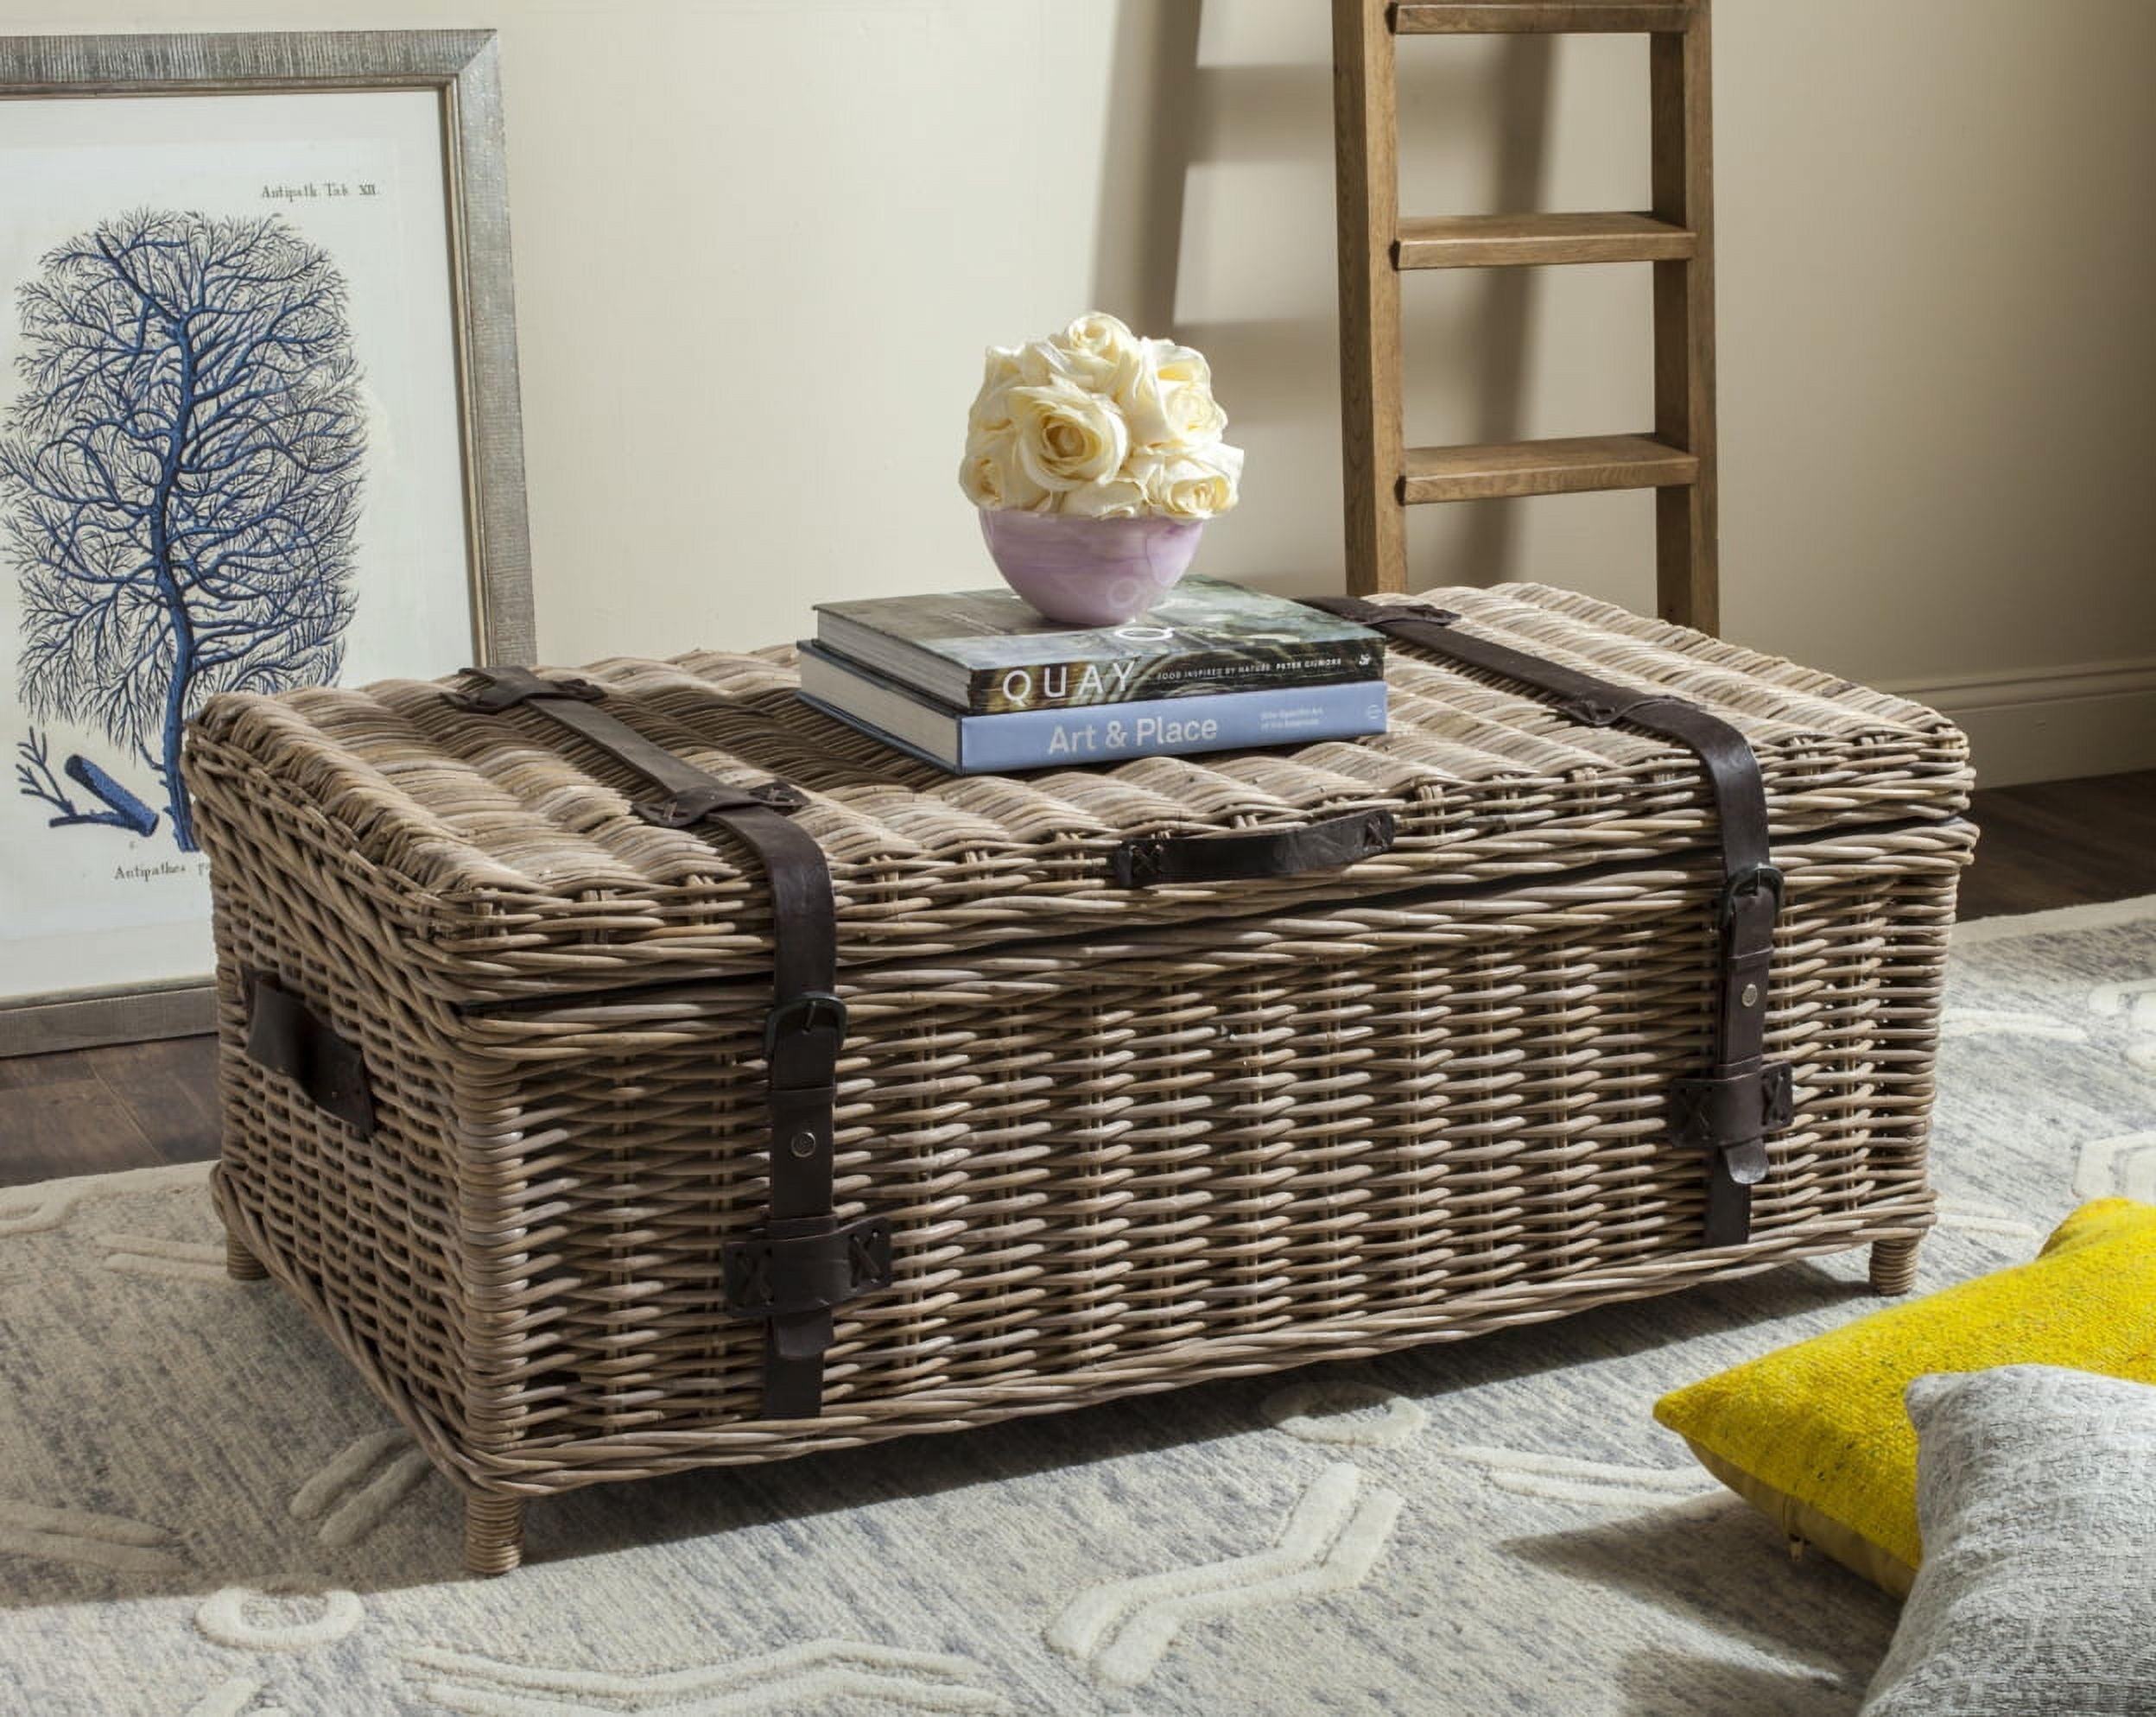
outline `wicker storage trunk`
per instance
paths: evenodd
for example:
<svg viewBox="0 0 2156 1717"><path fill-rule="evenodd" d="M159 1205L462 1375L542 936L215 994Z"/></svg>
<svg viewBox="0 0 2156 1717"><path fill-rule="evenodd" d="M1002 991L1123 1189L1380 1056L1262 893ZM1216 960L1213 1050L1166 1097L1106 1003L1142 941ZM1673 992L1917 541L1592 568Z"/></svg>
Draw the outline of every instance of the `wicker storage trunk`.
<svg viewBox="0 0 2156 1717"><path fill-rule="evenodd" d="M271 1273L301 1300L469 1500L467 1559L479 1571L514 1565L526 1500L587 1483L770 1459L1474 1333L1869 1243L1879 1288L1906 1288L1931 1207L1924 1160L1942 966L1969 829L1965 741L1931 711L1571 594L1527 586L1449 592L1372 612L1421 619L1391 639L1392 733L1380 740L999 778L945 776L799 705L787 653L604 662L567 684L518 674L215 700L193 729L187 770L214 878L225 1141L214 1185L238 1274ZM1754 757L1773 866L1744 856L1744 770ZM1558 677L1537 687L1508 671L1511 650Z"/></svg>

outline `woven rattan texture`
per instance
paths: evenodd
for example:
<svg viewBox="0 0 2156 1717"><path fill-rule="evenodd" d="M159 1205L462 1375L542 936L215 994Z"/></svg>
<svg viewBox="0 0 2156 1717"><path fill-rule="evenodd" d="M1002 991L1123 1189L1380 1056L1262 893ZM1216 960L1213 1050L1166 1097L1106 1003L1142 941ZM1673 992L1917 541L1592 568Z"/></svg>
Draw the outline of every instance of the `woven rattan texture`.
<svg viewBox="0 0 2156 1717"><path fill-rule="evenodd" d="M220 798L203 826L215 864L227 1131L219 1200L235 1233L307 1302L443 1467L482 1491L527 1494L707 1464L764 1460L1490 1329L1918 1232L1931 1220L1922 1163L1942 970L1966 824L1856 831L1790 844L1768 1052L1795 1063L1799 1125L1775 1144L1748 1248L1700 1251L1704 1162L1664 1137L1664 1098L1707 1054L1714 874L1698 858L1653 871L1531 880L1452 898L1352 903L1238 922L1142 928L856 973L839 1107L840 1215L882 1211L897 1230L897 1285L843 1308L820 1421L758 1422L761 1327L725 1317L718 1248L764 1216L760 984L744 981L460 1012L418 984L371 887L294 839L287 820ZM238 973L276 972L366 1049L379 1122L364 1142L244 1056Z"/></svg>
<svg viewBox="0 0 2156 1717"><path fill-rule="evenodd" d="M1711 813L1696 763L1680 747L1622 727L1588 729L1538 702L1394 646L1389 655L1392 732L1382 740L998 777L957 778L904 756L798 702L788 651L605 664L580 671L608 687L607 708L701 767L738 784L783 776L812 795L798 819L828 852L839 897L843 962L853 967L1109 928L1290 909L1309 886L1300 879L1126 891L1108 878L1106 853L1130 835L1285 825L1381 806L1397 813L1394 850L1325 880L1329 896L1373 897L1414 886L1487 884L1604 862L1650 863L1711 839ZM768 911L754 864L726 834L650 827L628 812L644 784L530 709L479 719L454 707L438 684L409 681L214 701L191 736L189 781L230 819L271 823L295 866L344 878L408 946L403 983L467 999L769 970ZM1966 742L1944 719L1915 705L1564 592L1516 586L1430 592L1481 631L1623 684L1665 689L1708 706L1746 731L1765 766L1779 838L1846 823L1948 817L1967 802Z"/></svg>

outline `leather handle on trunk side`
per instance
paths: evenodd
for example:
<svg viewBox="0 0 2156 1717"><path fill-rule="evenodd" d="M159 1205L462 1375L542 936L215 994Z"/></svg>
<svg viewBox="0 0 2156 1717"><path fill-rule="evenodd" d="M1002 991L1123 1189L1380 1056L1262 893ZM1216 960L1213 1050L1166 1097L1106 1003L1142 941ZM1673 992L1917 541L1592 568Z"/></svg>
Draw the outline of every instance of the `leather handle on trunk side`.
<svg viewBox="0 0 2156 1717"><path fill-rule="evenodd" d="M1204 883L1284 878L1346 866L1390 850L1397 835L1396 818L1387 810L1354 813L1295 828L1252 830L1218 835L1140 837L1121 842L1110 858L1115 882L1125 888L1143 888L1159 884Z"/></svg>

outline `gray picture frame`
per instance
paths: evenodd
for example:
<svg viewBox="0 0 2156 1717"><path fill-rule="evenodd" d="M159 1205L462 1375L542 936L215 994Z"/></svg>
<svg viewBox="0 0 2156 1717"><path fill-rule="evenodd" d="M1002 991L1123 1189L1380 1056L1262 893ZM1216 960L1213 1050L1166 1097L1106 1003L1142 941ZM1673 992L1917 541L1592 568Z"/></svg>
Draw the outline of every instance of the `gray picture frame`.
<svg viewBox="0 0 2156 1717"><path fill-rule="evenodd" d="M474 653L480 662L530 662L535 652L498 41L493 30L418 29L397 31L0 36L0 101L168 93L201 95L391 90L433 92L440 104L447 232ZM207 977L154 985L0 997L0 1058L209 1031L213 1026L213 990Z"/></svg>

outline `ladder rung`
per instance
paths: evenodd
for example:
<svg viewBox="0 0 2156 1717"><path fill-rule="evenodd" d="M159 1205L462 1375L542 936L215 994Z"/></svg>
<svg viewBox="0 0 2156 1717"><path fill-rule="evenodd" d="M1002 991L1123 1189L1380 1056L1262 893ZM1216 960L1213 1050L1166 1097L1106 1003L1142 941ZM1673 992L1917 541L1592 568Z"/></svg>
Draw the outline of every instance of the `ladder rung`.
<svg viewBox="0 0 2156 1717"><path fill-rule="evenodd" d="M1405 451L1399 498L1408 504L1688 485L1696 480L1699 461L1695 455L1647 436L1620 435L1570 438L1486 445L1415 448Z"/></svg>
<svg viewBox="0 0 2156 1717"><path fill-rule="evenodd" d="M1395 34L1451 34L1681 32L1689 28L1693 16L1690 0L1398 0L1390 13Z"/></svg>
<svg viewBox="0 0 2156 1717"><path fill-rule="evenodd" d="M1587 212L1403 219L1393 251L1396 268L1405 269L1683 260L1694 257L1697 242L1692 231L1639 213Z"/></svg>

